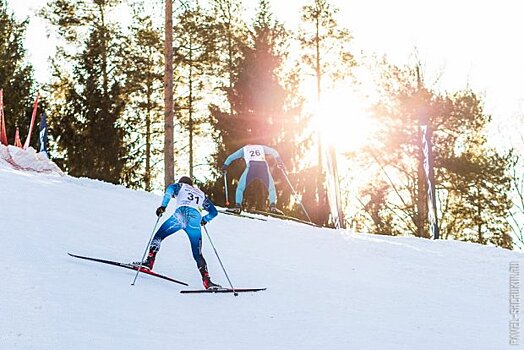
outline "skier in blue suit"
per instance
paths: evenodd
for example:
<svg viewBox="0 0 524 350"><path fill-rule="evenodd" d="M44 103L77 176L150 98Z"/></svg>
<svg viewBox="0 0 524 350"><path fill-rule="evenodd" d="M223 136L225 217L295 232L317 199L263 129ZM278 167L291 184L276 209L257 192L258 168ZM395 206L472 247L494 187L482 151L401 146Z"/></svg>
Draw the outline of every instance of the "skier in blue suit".
<svg viewBox="0 0 524 350"><path fill-rule="evenodd" d="M212 288L219 288L220 286L212 282L209 276L206 262L202 254L202 241L201 226L212 220L217 214L217 210L212 202L206 196L202 191L197 188L193 187L193 181L188 177L184 176L179 179L178 183L172 184L168 186L165 192L161 206L157 208L156 215L160 217L165 211L171 199L176 197L176 208L172 216L164 222L155 234L151 242L147 259L143 262L136 262L135 265L141 265L143 268L152 269L162 241L167 237L182 229L186 232L190 242L193 257L197 264L198 269L202 277L204 287L207 289ZM201 215L202 210L208 211L205 217Z"/></svg>
<svg viewBox="0 0 524 350"><path fill-rule="evenodd" d="M270 205L269 210L282 216L283 212L276 208L276 191L273 179L266 161L266 155L272 156L277 162L277 166L282 169L284 165L278 152L273 148L262 145L246 145L228 156L222 167L222 171L225 173L230 164L235 160L241 158L245 159L246 167L239 180L236 191L235 203L235 207L230 210L236 213L240 213L242 209L243 194L246 187L255 180L259 180L268 188L268 193Z"/></svg>

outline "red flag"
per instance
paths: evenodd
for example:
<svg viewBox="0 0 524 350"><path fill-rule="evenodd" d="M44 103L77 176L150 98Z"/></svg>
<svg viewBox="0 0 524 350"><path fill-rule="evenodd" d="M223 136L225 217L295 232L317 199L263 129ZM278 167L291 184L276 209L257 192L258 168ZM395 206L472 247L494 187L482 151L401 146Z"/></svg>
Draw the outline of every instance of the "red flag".
<svg viewBox="0 0 524 350"><path fill-rule="evenodd" d="M17 147L22 148L22 145L19 134L19 129L20 128L16 127L15 139L14 144Z"/></svg>
<svg viewBox="0 0 524 350"><path fill-rule="evenodd" d="M4 113L3 98L3 89L0 89L0 143L7 146L8 144L7 136L6 132L5 123Z"/></svg>
<svg viewBox="0 0 524 350"><path fill-rule="evenodd" d="M29 147L30 139L31 135L35 120L37 109L38 105L39 93L37 93L36 98L34 104L31 121L29 131L23 148L26 149Z"/></svg>

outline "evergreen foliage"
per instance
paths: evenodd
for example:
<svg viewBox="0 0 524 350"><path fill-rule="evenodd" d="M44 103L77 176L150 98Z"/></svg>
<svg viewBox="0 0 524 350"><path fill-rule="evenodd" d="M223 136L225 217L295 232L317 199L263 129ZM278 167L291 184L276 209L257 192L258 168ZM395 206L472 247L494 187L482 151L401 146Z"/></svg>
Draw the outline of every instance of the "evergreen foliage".
<svg viewBox="0 0 524 350"><path fill-rule="evenodd" d="M4 101L4 112L6 119L6 129L9 143L14 145L14 140L16 127L19 127L23 143L29 129L33 104L35 97L33 71L32 67L26 60L23 43L28 20L19 22L15 19L13 14L8 8L6 0L0 0L0 89L3 89ZM36 147L35 141L37 137L33 130L32 146Z"/></svg>
<svg viewBox="0 0 524 350"><path fill-rule="evenodd" d="M421 84L417 74L420 67L408 67L404 68L388 65L383 76L383 100L376 106L375 115L381 127L375 138L373 148L369 147L365 154L375 163L376 176L362 193L365 204L364 209L372 219L368 224L369 232L398 235L409 233L420 236L421 229L427 233L427 208L420 208L417 204L422 195L425 204L426 187L419 185L421 154L419 126L421 122L420 118L426 115L434 147L435 178L439 208L440 232L443 237L466 240L484 244L489 243L510 248L512 244L506 219L511 205L507 195L510 185L509 171L511 154L501 155L487 145L484 131L490 120L483 110L481 101L476 94L468 90L451 95L442 95L429 90Z"/></svg>
<svg viewBox="0 0 524 350"><path fill-rule="evenodd" d="M513 245L523 250L524 246L524 170L524 159L516 151L513 155L512 162L511 177L512 199L513 206L508 218L508 222L512 229L515 239ZM524 145L524 136L521 136L520 150ZM519 146L514 148L518 150ZM524 120L524 117L520 118Z"/></svg>
<svg viewBox="0 0 524 350"><path fill-rule="evenodd" d="M145 10L143 6L136 5L133 10L133 22L130 29L130 33L125 41L125 48L122 52L122 70L125 77L124 92L126 101L125 125L129 130L126 135L126 144L130 146L128 161L125 166L125 183L134 187L142 187L147 191L154 189L153 180L161 174L163 133L163 50L163 45L160 29L155 26L152 18Z"/></svg>
<svg viewBox="0 0 524 350"><path fill-rule="evenodd" d="M79 45L72 53L68 51L70 47L66 46L59 50L54 60L54 82L50 85L54 98L49 120L51 133L57 140L57 150L63 156L62 165L71 175L88 177L115 183L123 183L125 166L129 152L124 145L125 131L121 123L125 103L122 93L122 77L120 69L119 53L122 47L118 28L106 21L108 12L118 1L101 0L89 1L77 0L73 2L57 0L51 1L43 14L58 30L67 43ZM72 64L72 70L68 71L63 69L64 61Z"/></svg>
<svg viewBox="0 0 524 350"><path fill-rule="evenodd" d="M242 57L233 78L231 89L225 87L232 114L216 105L210 107L214 122L214 127L220 138L219 148L215 157L217 166L222 165L227 155L248 144L263 144L277 149L287 165L292 168L304 150L299 148L301 135L305 127L300 115L300 106L292 98L293 92L288 90L279 75L286 52L286 42L288 34L281 24L273 20L268 1L262 0L259 4L259 9L249 34L248 40L241 48ZM290 201L290 191L279 170L274 165L269 159L270 169L275 179L279 201L283 207L288 208ZM247 189L245 195L245 203L247 207L267 208L267 191L260 188ZM235 184L246 165L238 160L227 170L230 183ZM219 180L216 187L223 189L223 183ZM233 194L236 186L232 186L229 192Z"/></svg>
<svg viewBox="0 0 524 350"><path fill-rule="evenodd" d="M216 28L213 17L203 8L197 4L193 5L187 4L176 18L174 30L174 45L175 49L174 60L177 76L175 87L176 94L177 118L179 124L184 132L177 136L178 142L185 151L179 153L188 155L187 169L190 177L194 177L196 138L202 135L203 125L206 121L207 106L201 102L212 93L214 86L209 84L213 67L218 64L218 57L215 53L216 49Z"/></svg>

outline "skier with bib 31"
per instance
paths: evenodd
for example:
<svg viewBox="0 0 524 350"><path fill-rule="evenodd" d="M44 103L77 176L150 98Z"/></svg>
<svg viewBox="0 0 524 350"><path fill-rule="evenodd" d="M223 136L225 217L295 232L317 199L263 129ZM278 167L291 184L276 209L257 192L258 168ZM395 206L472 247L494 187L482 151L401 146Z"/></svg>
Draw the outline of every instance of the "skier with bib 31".
<svg viewBox="0 0 524 350"><path fill-rule="evenodd" d="M233 161L240 158L244 158L246 164L246 168L240 177L236 190L235 203L235 207L230 210L238 214L242 211L243 194L246 187L255 180L259 180L267 187L270 205L269 208L270 212L282 215L284 213L276 207L276 191L273 179L269 170L269 167L266 161L266 154L271 156L276 160L278 168L283 169L284 165L278 152L273 148L262 145L246 145L228 156L222 167L223 173L226 173L228 167Z"/></svg>
<svg viewBox="0 0 524 350"><path fill-rule="evenodd" d="M149 252L145 261L133 263L135 265L140 265L144 268L153 269L154 262L162 241L167 237L182 229L185 231L190 241L193 258L195 259L199 271L202 277L204 287L207 289L212 288L219 288L221 287L211 281L207 268L207 264L202 254L202 239L201 226L212 220L217 214L217 210L212 202L206 196L202 191L197 188L193 187L193 182L188 176L182 176L177 183L168 186L165 192L161 206L157 208L156 215L160 217L165 211L171 199L176 197L176 208L172 216L164 222L155 234L149 247ZM208 211L205 217L201 215L202 210Z"/></svg>

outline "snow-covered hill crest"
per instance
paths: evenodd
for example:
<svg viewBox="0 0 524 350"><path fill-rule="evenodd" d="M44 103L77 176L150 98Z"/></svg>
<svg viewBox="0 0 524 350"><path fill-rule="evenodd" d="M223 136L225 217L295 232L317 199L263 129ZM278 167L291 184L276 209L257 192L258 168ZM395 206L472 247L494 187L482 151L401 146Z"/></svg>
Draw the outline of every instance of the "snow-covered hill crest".
<svg viewBox="0 0 524 350"><path fill-rule="evenodd" d="M72 259L67 252L123 261L139 260L151 234L156 218L154 212L161 200L160 196L91 180L22 171L0 165L0 231L2 238L2 266L0 270L0 349L331 349L487 349L509 349L509 301L510 262L524 266L522 254L501 249L459 242L376 236L324 229L271 219L266 222L221 215L206 226L235 287L268 287L264 292L239 295L183 295L178 292L185 287L148 276L140 276L135 286L131 286L133 271ZM156 270L189 283L192 288L202 286L185 233L181 232L165 240L157 259ZM208 240L204 237L203 250L213 279L224 285L228 283Z"/></svg>

